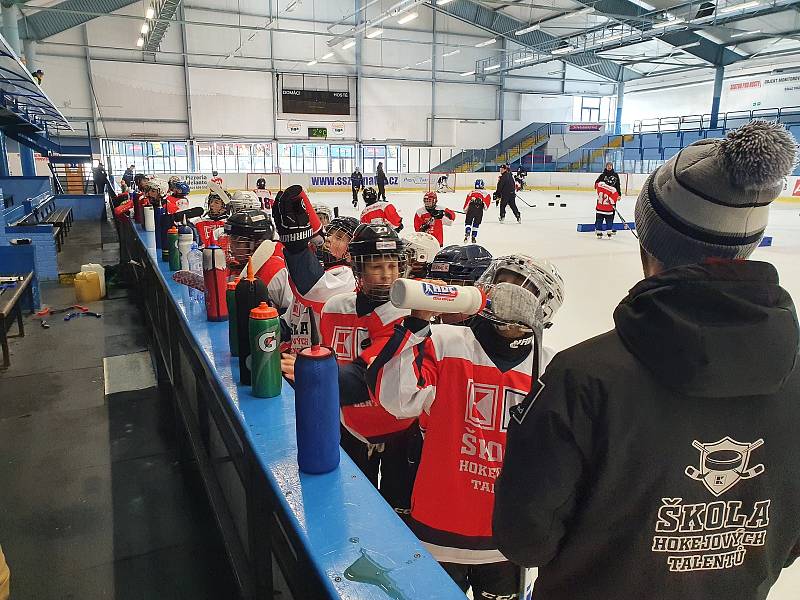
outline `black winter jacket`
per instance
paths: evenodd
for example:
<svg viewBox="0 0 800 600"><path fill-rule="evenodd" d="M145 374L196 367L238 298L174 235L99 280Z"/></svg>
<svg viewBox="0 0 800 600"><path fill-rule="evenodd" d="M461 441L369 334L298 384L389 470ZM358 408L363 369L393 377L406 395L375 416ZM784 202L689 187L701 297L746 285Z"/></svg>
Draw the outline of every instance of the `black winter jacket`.
<svg viewBox="0 0 800 600"><path fill-rule="evenodd" d="M385 172L383 169L378 169L376 173L376 182L378 186L386 186L389 182Z"/></svg>
<svg viewBox="0 0 800 600"><path fill-rule="evenodd" d="M515 197L516 193L515 183L511 171L507 171L500 175L494 197L512 201Z"/></svg>
<svg viewBox="0 0 800 600"><path fill-rule="evenodd" d="M770 264L751 261L719 261L673 269L639 282L614 311L615 329L557 354L526 400L511 410L504 467L496 485L494 534L501 551L516 564L540 567L533 594L536 600L758 600L766 598L771 585L800 552L800 369L795 368L798 351L798 322L792 299L778 283L777 271Z"/></svg>
<svg viewBox="0 0 800 600"><path fill-rule="evenodd" d="M351 186L355 189L359 189L364 187L363 183L364 179L363 174L359 171L354 171L351 175Z"/></svg>

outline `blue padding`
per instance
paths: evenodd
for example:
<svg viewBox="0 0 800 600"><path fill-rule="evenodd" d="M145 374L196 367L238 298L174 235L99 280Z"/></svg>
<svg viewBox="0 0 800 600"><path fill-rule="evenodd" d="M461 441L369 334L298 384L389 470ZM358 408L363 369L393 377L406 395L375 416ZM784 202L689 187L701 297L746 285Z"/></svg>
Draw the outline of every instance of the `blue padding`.
<svg viewBox="0 0 800 600"><path fill-rule="evenodd" d="M293 389L285 381L280 397L266 399L253 397L250 386L238 385L238 360L229 354L228 322L207 322L204 304L189 301L188 288L174 282L168 264L156 256L154 232L146 232L136 225L135 230L147 250L151 262L167 290L168 300L176 305L178 314L191 332L190 342L200 349L201 358L217 379L222 401L228 403L246 435L242 443L249 444L272 492L270 509L280 515L280 524L290 530L290 536L297 536L296 553L311 557L309 566L328 587L318 592L320 597L343 598L389 598L378 587L342 578L334 584L333 574L340 574L366 552L383 567L388 569L401 595L391 597L464 600L464 595L347 455L340 450L340 468L322 475L309 475L298 472Z"/></svg>
<svg viewBox="0 0 800 600"><path fill-rule="evenodd" d="M11 177L0 177L0 186L5 196L14 196L15 205L21 204L24 199L28 198L32 198L46 192L52 192L52 185L49 177L45 176L13 176Z"/></svg>
<svg viewBox="0 0 800 600"><path fill-rule="evenodd" d="M595 232L595 226L594 222L589 224L577 224L577 232ZM613 225L613 231L620 231L625 230L623 223L619 223L615 222ZM626 224L628 229L635 229L635 222L630 222Z"/></svg>
<svg viewBox="0 0 800 600"><path fill-rule="evenodd" d="M13 245L9 246L0 246L0 275L6 276L13 275L26 275L33 270L34 277L31 283L33 294L34 305L37 310L41 307L40 296L39 283L35 267L35 249L33 245L24 245L20 246ZM27 307L27 294L22 301Z"/></svg>
<svg viewBox="0 0 800 600"><path fill-rule="evenodd" d="M55 196L55 203L57 208L72 208L74 220L99 220L102 216L105 204L103 195L90 194L86 195L74 195L64 194Z"/></svg>

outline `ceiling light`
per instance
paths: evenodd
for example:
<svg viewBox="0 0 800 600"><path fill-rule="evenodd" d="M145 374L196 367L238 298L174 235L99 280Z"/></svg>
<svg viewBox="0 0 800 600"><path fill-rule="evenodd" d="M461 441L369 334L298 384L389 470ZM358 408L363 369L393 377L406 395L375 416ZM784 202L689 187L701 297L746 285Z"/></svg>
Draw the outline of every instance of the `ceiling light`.
<svg viewBox="0 0 800 600"><path fill-rule="evenodd" d="M662 28L671 26L685 22L685 19L681 18L675 18L677 19L667 20L652 24L651 28L655 29L658 28Z"/></svg>
<svg viewBox="0 0 800 600"><path fill-rule="evenodd" d="M729 5L721 9L716 10L720 14L725 14L758 6L760 5L760 2L756 0L752 0L739 4L733 5Z"/></svg>
<svg viewBox="0 0 800 600"><path fill-rule="evenodd" d="M436 6L442 6L449 3L453 1L454 0L437 0L436 4L438 5Z"/></svg>
<svg viewBox="0 0 800 600"><path fill-rule="evenodd" d="M530 61L535 59L535 55L529 55L520 58L514 59L513 63L522 63Z"/></svg>
<svg viewBox="0 0 800 600"><path fill-rule="evenodd" d="M143 37L139 37L136 43L137 47L142 47L144 44L144 39Z"/></svg>
<svg viewBox="0 0 800 600"><path fill-rule="evenodd" d="M365 36L370 39L371 39L381 35L383 33L383 29L375 29Z"/></svg>
<svg viewBox="0 0 800 600"><path fill-rule="evenodd" d="M464 77L474 75L475 73L475 71L469 71L467 72L461 73L460 76Z"/></svg>
<svg viewBox="0 0 800 600"><path fill-rule="evenodd" d="M500 63L496 64L485 67L484 71L486 72L495 70L500 68L502 66L499 64Z"/></svg>
<svg viewBox="0 0 800 600"><path fill-rule="evenodd" d="M152 6L148 7L146 11L146 15L145 15L147 19L153 19L155 15L155 13L154 9Z"/></svg>
<svg viewBox="0 0 800 600"><path fill-rule="evenodd" d="M310 61L307 63L307 66L313 66L317 64L319 62L315 59Z"/></svg>
<svg viewBox="0 0 800 600"><path fill-rule="evenodd" d="M412 12L399 19L398 22L399 25L403 25L415 19L419 16L418 12Z"/></svg>
<svg viewBox="0 0 800 600"><path fill-rule="evenodd" d="M492 39L481 42L477 44L475 44L475 47L483 47L488 46L493 44L497 42L496 38L492 38Z"/></svg>
<svg viewBox="0 0 800 600"><path fill-rule="evenodd" d="M555 55L566 54L574 51L578 49L577 48L573 46L569 45L563 47L552 50L551 53Z"/></svg>
<svg viewBox="0 0 800 600"><path fill-rule="evenodd" d="M355 46L356 44L355 40L350 40L350 41L343 45L341 49L346 50Z"/></svg>
<svg viewBox="0 0 800 600"><path fill-rule="evenodd" d="M326 60L334 56L334 54L333 52L329 52L323 56L321 60Z"/></svg>
<svg viewBox="0 0 800 600"><path fill-rule="evenodd" d="M595 9L592 7L586 7L586 8L570 13L564 16L565 19L567 19L582 15L587 14L593 11Z"/></svg>
<svg viewBox="0 0 800 600"><path fill-rule="evenodd" d="M519 30L514 33L517 36L523 35L530 32L540 29L540 24L536 23L537 24L534 24Z"/></svg>
<svg viewBox="0 0 800 600"><path fill-rule="evenodd" d="M450 52L446 53L442 55L443 58L446 57L452 56L461 52L459 51L461 50L457 49Z"/></svg>
<svg viewBox="0 0 800 600"><path fill-rule="evenodd" d="M734 38L736 38L745 36L750 35L754 35L762 32L760 31L762 30L753 30L755 31L750 31L740 32L733 34L729 37Z"/></svg>
<svg viewBox="0 0 800 600"><path fill-rule="evenodd" d="M141 34L146 35L149 31L149 27L148 23L145 22L142 26L140 32L141 30Z"/></svg>

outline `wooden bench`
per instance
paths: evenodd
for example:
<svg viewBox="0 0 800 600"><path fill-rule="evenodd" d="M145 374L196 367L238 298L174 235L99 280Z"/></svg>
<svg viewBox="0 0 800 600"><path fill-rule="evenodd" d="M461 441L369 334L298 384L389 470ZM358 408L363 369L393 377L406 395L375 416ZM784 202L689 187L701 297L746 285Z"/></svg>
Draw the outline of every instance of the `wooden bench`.
<svg viewBox="0 0 800 600"><path fill-rule="evenodd" d="M17 281L15 287L0 291L0 344L3 354L3 368L10 366L10 355L7 338L8 331L16 316L19 332L18 337L24 337L24 329L21 299L27 294L30 306L30 313L34 312L33 288L31 284L34 274L30 272Z"/></svg>
<svg viewBox="0 0 800 600"><path fill-rule="evenodd" d="M73 219L72 208L57 208L50 213L43 222L49 224L63 228L65 237L71 228Z"/></svg>

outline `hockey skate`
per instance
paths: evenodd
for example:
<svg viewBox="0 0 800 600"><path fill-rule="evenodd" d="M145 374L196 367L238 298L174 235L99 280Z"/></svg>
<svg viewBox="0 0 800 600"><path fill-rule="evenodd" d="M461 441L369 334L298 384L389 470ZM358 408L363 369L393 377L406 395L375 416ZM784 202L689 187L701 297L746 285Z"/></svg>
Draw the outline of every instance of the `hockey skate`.
<svg viewBox="0 0 800 600"><path fill-rule="evenodd" d="M477 236L475 235L473 235L471 239L471 243L473 244L477 244ZM466 242L466 239L465 240Z"/></svg>
<svg viewBox="0 0 800 600"><path fill-rule="evenodd" d="M602 231L599 231L596 233L597 239L601 239L603 238L603 234Z"/></svg>
<svg viewBox="0 0 800 600"><path fill-rule="evenodd" d="M467 244L468 238L470 236L466 235L465 234L463 242Z"/></svg>
<svg viewBox="0 0 800 600"><path fill-rule="evenodd" d="M612 230L607 232L607 236L610 238L614 236L616 232Z"/></svg>
<svg viewBox="0 0 800 600"><path fill-rule="evenodd" d="M499 220L500 223L504 222L504 217L500 217Z"/></svg>
<svg viewBox="0 0 800 600"><path fill-rule="evenodd" d="M516 219L518 224L521 224L521 217L517 217Z"/></svg>

